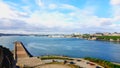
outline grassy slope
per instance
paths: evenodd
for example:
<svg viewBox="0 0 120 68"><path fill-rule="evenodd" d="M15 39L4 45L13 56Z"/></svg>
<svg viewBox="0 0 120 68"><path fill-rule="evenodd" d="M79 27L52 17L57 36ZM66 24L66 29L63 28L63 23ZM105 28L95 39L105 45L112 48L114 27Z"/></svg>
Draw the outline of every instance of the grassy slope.
<svg viewBox="0 0 120 68"><path fill-rule="evenodd" d="M108 40L112 39L115 40L120 39L120 36L98 36L96 37L100 40Z"/></svg>
<svg viewBox="0 0 120 68"><path fill-rule="evenodd" d="M42 60L49 59L60 59L67 60L71 58L60 56L40 56L42 57L38 57L41 58Z"/></svg>
<svg viewBox="0 0 120 68"><path fill-rule="evenodd" d="M112 63L108 61L95 58L87 57L85 59L96 63L106 68L120 68L120 66Z"/></svg>

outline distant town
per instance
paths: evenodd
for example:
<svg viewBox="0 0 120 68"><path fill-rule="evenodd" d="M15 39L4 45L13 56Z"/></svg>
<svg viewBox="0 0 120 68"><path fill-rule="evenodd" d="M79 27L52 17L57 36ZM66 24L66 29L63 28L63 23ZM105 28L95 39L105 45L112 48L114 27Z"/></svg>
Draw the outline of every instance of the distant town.
<svg viewBox="0 0 120 68"><path fill-rule="evenodd" d="M78 38L90 40L98 40L109 41L113 41L117 42L115 41L120 42L120 33L116 32L111 33L107 32L103 32L105 33L100 33L86 34L77 33L69 34L8 34L0 33L0 36L42 36L43 37L44 36L52 38Z"/></svg>

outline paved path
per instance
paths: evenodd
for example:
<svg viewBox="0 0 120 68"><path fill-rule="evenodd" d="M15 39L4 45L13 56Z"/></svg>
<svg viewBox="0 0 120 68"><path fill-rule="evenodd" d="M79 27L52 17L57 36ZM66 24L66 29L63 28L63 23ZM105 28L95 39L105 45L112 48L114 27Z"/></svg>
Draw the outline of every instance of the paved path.
<svg viewBox="0 0 120 68"><path fill-rule="evenodd" d="M47 64L49 65L45 65L37 67L35 68L72 68L68 66L67 65L57 64Z"/></svg>
<svg viewBox="0 0 120 68"><path fill-rule="evenodd" d="M73 63L73 64L83 68L96 68L98 66L101 68L105 68L93 62L91 62L87 60L85 60L81 58L71 58L74 60L65 60L68 62L65 64L69 64ZM47 60L42 60L42 62L47 63L53 62L53 60L51 59ZM64 60L54 59L54 61L59 62L64 62ZM49 68L49 67L48 66L48 68Z"/></svg>
<svg viewBox="0 0 120 68"><path fill-rule="evenodd" d="M74 64L84 68L96 68L96 66L99 66L101 68L105 68L93 62L91 62L87 60L85 60L81 58L82 59L78 58L80 59L74 59L72 62L76 63ZM79 61L78 62L78 60L79 60Z"/></svg>

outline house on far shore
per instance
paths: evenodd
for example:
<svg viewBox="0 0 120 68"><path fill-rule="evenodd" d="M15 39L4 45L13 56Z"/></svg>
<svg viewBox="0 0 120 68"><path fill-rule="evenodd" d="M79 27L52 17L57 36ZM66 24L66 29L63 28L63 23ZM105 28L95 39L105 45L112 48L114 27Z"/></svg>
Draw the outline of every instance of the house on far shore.
<svg viewBox="0 0 120 68"><path fill-rule="evenodd" d="M106 32L102 33L97 33L91 35L93 36L120 36L120 33L115 32L113 33Z"/></svg>
<svg viewBox="0 0 120 68"><path fill-rule="evenodd" d="M94 34L92 35L94 36L103 36L103 33L96 33Z"/></svg>
<svg viewBox="0 0 120 68"><path fill-rule="evenodd" d="M120 33L115 32L110 35L112 36L120 36Z"/></svg>
<svg viewBox="0 0 120 68"><path fill-rule="evenodd" d="M106 36L111 36L111 33L107 32L104 32L103 35Z"/></svg>

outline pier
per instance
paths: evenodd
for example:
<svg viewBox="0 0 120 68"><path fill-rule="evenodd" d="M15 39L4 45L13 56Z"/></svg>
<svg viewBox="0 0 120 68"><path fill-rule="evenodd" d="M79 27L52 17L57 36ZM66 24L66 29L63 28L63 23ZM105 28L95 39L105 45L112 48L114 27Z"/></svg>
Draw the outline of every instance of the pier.
<svg viewBox="0 0 120 68"><path fill-rule="evenodd" d="M32 56L27 50L23 44L22 42L17 42L19 41L13 43L15 44L14 48L14 57L17 61L18 58L27 58Z"/></svg>
<svg viewBox="0 0 120 68"><path fill-rule="evenodd" d="M29 67L33 67L38 66L42 64L41 59L39 59L36 57L32 57L32 56L25 47L22 42L17 42L19 41L15 42L14 43L14 58L16 61L16 65L22 67L28 66Z"/></svg>

